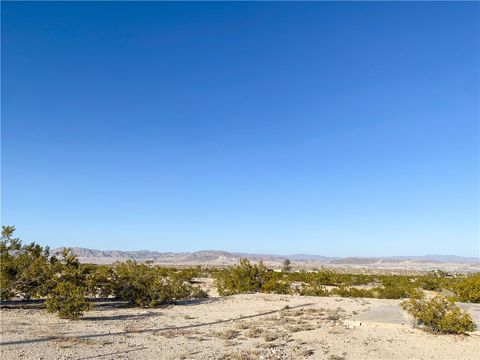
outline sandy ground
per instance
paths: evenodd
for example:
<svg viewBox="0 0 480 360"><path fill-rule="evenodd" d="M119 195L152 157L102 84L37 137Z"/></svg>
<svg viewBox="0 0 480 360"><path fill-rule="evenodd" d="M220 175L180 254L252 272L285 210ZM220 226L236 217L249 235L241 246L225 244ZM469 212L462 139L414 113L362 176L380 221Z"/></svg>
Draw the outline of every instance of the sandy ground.
<svg viewBox="0 0 480 360"><path fill-rule="evenodd" d="M467 336L430 334L413 327L412 321L398 305L400 301L395 300L307 297L281 295L249 294L217 298L154 309L122 308L110 306L98 306L79 321L60 320L41 309L1 309L1 339L0 354L2 359L252 359L326 359L330 360L351 359L462 359L471 360L480 359L480 331ZM480 305L469 304L467 308L479 322Z"/></svg>

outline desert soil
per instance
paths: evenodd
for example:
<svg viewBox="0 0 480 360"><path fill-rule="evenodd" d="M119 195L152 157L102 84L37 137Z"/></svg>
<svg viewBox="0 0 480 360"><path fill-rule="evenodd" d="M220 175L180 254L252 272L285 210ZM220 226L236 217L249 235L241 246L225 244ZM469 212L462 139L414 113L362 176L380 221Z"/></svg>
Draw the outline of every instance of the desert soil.
<svg viewBox="0 0 480 360"><path fill-rule="evenodd" d="M351 359L442 359L449 360L460 359L471 360L480 359L480 331L467 335L434 335L415 328L412 321L400 307L399 300L309 297L282 295L250 294L225 297L213 297L204 301L188 302L183 304L152 309L127 308L109 305L97 306L78 321L61 320L41 309L1 309L1 338L0 355L2 359L245 359L326 359L330 360ZM480 305L471 304L467 307L476 320L480 321Z"/></svg>

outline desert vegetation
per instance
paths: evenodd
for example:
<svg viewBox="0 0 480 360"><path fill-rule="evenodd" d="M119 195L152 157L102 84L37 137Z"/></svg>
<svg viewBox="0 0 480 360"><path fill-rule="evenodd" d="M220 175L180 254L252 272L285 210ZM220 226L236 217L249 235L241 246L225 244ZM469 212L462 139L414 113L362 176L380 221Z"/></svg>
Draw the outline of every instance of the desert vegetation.
<svg viewBox="0 0 480 360"><path fill-rule="evenodd" d="M480 286L480 273L468 275L458 274L454 277L444 273L437 272L421 276L383 275L344 274L325 269L313 272L300 271L296 272L277 272L269 270L263 263L252 264L246 259L242 259L238 265L214 271L214 276L220 295L230 295L244 293L259 292L283 294L295 293L307 296L331 296L394 299L417 298L422 296L423 290L449 294L451 300L476 303L480 302L479 296Z"/></svg>
<svg viewBox="0 0 480 360"><path fill-rule="evenodd" d="M192 285L192 277L199 274L197 268L181 270L137 263L130 261L112 266L101 266L89 264L80 264L77 258L66 248L59 256L50 254L49 249L36 244L23 245L20 239L14 237L15 227L3 225L0 246L0 296L2 301L12 299L29 300L35 298L46 299L45 303L47 311L56 313L62 318L77 319L86 311L91 310L91 298L114 298L126 301L134 306L145 307L154 307L162 304L175 303L177 300L208 297L206 293L197 286Z"/></svg>
<svg viewBox="0 0 480 360"><path fill-rule="evenodd" d="M437 296L429 300L414 298L403 302L402 307L410 313L416 320L418 324L428 331L435 333L448 333L459 334L474 331L476 328L469 314L459 308L453 301L442 296Z"/></svg>
<svg viewBox="0 0 480 360"><path fill-rule="evenodd" d="M325 269L312 272L292 270L290 261L285 261L280 271L274 271L261 262L253 263L244 258L237 265L219 269L196 266L180 269L130 261L108 265L81 264L67 248L59 254L51 254L49 249L34 243L25 245L19 239L14 237L15 227L3 225L0 246L0 294L2 301L13 299L19 300L44 299L46 309L62 318L77 319L92 308L92 300L97 298L121 300L135 307L150 308L165 304L174 304L180 300L208 298L208 293L195 284L195 278L212 278L220 296L251 293L280 294L294 294L305 296L393 299L407 299L402 306L417 319L419 325L433 332L459 333L471 331L475 328L468 315L456 307L454 301L480 303L480 274L450 274L435 272L420 276L349 274L340 273ZM423 299L425 293L440 295L430 300Z"/></svg>
<svg viewBox="0 0 480 360"><path fill-rule="evenodd" d="M261 262L257 264L252 264L246 259L241 259L238 265L215 271L214 276L218 291L221 296L245 293L262 292L268 293L287 294L291 293L291 285L287 278L284 274L272 272Z"/></svg>

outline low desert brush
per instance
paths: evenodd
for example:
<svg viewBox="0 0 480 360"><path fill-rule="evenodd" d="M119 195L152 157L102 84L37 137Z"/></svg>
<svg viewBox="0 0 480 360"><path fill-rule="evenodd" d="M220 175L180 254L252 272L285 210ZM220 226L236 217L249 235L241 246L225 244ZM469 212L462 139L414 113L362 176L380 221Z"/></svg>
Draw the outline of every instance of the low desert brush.
<svg viewBox="0 0 480 360"><path fill-rule="evenodd" d="M466 312L460 309L453 301L442 296L437 296L429 300L413 298L402 303L402 307L410 313L416 320L418 325L422 325L425 329L434 333L442 333L459 334L474 331L476 327L472 320L471 316Z"/></svg>
<svg viewBox="0 0 480 360"><path fill-rule="evenodd" d="M77 286L70 282L60 282L49 295L45 303L47 311L52 313L57 311L59 318L77 319L84 314L82 313L91 309L91 304L85 299L84 292L84 288Z"/></svg>

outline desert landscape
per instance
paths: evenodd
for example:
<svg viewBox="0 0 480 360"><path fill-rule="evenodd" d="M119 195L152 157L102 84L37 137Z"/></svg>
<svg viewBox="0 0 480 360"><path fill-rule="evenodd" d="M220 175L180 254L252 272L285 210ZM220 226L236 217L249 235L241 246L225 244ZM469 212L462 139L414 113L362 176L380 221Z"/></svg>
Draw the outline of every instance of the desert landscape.
<svg viewBox="0 0 480 360"><path fill-rule="evenodd" d="M444 256L439 255L417 256L371 257L332 257L320 255L296 254L284 255L236 253L216 250L208 250L179 253L151 251L147 250L137 251L99 250L74 247L70 249L81 263L102 264L111 264L128 260L143 262L149 261L153 264L168 266L203 266L222 267L234 265L243 258L256 262L261 261L271 268L279 270L286 259L292 260L292 267L297 270L316 270L323 268L352 273L390 273L419 274L439 270L451 272L480 272L480 257ZM52 249L52 253L60 253L62 248Z"/></svg>
<svg viewBox="0 0 480 360"><path fill-rule="evenodd" d="M480 360L480 137L480 1L4 1L0 1L1 44L0 209L0 360Z"/></svg>
<svg viewBox="0 0 480 360"><path fill-rule="evenodd" d="M210 298L203 300L195 300L153 309L132 308L120 303L99 303L79 321L61 320L33 306L24 308L2 308L1 348L1 359L219 359L318 359L333 360L404 359L469 360L478 359L480 342L480 331L466 335L441 335L428 333L414 326L413 320L399 305L399 300L264 294L247 294L219 297L211 279L199 279L201 286L209 292ZM472 315L476 323L480 326L480 304L462 304Z"/></svg>
<svg viewBox="0 0 480 360"><path fill-rule="evenodd" d="M298 256L291 256L295 261L272 255L234 254L216 251L165 255L147 251L136 252L98 251L63 248L52 251L37 244L25 244L15 236L15 226L2 226L0 245L0 298L0 353L2 359L192 359L325 359L329 360L356 359L474 359L479 356L480 334L480 274L476 258L456 258L459 263L442 263L440 258L433 262L430 256L426 264L439 266L433 270L408 269L407 265L413 263L425 264L424 259L408 259L337 258L331 261L323 256L320 269ZM160 262L166 255L169 259L168 265ZM229 264L219 264L219 260L229 259ZM446 272L453 265L457 272ZM317 262L320 256L310 256ZM399 263L406 268L398 269Z"/></svg>

